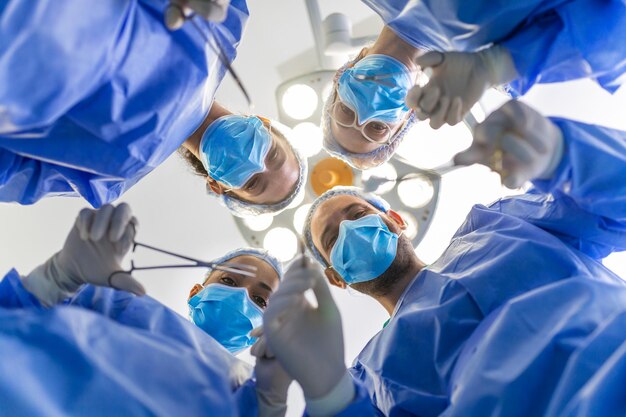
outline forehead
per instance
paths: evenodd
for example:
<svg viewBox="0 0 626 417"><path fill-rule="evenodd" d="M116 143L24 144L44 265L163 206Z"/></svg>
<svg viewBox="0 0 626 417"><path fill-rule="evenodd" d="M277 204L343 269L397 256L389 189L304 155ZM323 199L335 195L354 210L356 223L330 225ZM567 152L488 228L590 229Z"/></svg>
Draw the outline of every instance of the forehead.
<svg viewBox="0 0 626 417"><path fill-rule="evenodd" d="M332 221L336 221L342 217L341 210L355 203L359 203L370 206L370 204L361 198L351 195L337 195L326 200L319 205L311 220L311 231L313 239L319 238L319 234L324 226L326 224Z"/></svg>
<svg viewBox="0 0 626 417"><path fill-rule="evenodd" d="M225 262L234 263L241 263L247 265L255 266L257 269L255 273L257 275L253 278L249 278L265 283L273 289L277 289L279 282L279 278L278 274L272 266L265 261L258 258L252 255L241 255L230 259Z"/></svg>

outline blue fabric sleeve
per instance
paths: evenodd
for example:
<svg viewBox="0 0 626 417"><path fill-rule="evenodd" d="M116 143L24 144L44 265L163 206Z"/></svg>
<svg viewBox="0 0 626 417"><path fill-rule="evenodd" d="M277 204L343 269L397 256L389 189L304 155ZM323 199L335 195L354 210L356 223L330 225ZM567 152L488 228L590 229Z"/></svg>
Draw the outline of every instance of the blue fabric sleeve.
<svg viewBox="0 0 626 417"><path fill-rule="evenodd" d="M16 202L22 204L33 204L43 197L56 195L73 196L79 195L72 188L63 174L64 169L55 165L18 155L0 147L0 202Z"/></svg>
<svg viewBox="0 0 626 417"><path fill-rule="evenodd" d="M15 269L11 269L0 282L0 307L9 309L14 308L24 308L29 307L44 308L35 297L23 287L19 273Z"/></svg>
<svg viewBox="0 0 626 417"><path fill-rule="evenodd" d="M258 405L256 393L256 382L252 379L248 379L245 383L236 389L234 393L235 401L237 405L239 417L258 417Z"/></svg>
<svg viewBox="0 0 626 417"><path fill-rule="evenodd" d="M334 417L383 417L384 415L372 405L366 388L356 381L355 382L355 397L351 404L350 404L343 410L335 415ZM311 417L305 410L304 417Z"/></svg>
<svg viewBox="0 0 626 417"><path fill-rule="evenodd" d="M605 256L614 251L626 250L626 172L626 132L555 118L553 120L562 131L565 144L564 156L552 179L547 181L535 181L534 184L540 191L552 194L557 202L549 216L559 219L559 224L555 224L554 230L561 234L575 238L588 254L597 258Z"/></svg>
<svg viewBox="0 0 626 417"><path fill-rule="evenodd" d="M549 83L584 78L592 78L609 92L614 92L625 79L626 65L626 49L623 45L626 34L626 3L618 0L578 0L565 3L539 16L532 18L519 30L515 31L512 37L499 42L509 50L515 63L519 78L509 85L510 89L518 94L524 94L536 83Z"/></svg>
<svg viewBox="0 0 626 417"><path fill-rule="evenodd" d="M450 405L441 417L481 416L504 417L543 416L549 417L566 416L623 416L626 411L622 381L626 376L625 356L626 287L597 282L584 276L561 281L542 287L513 299L487 317L468 341L455 367L450 390Z"/></svg>
<svg viewBox="0 0 626 417"><path fill-rule="evenodd" d="M126 20L136 9L136 1L108 1L91 4L78 0L63 0L62 5L57 1L46 0L35 2L10 2L2 0L0 6L0 61L0 134L44 127L51 124L99 86L117 63L112 57L112 51ZM89 16L89 19L80 19L79 16Z"/></svg>

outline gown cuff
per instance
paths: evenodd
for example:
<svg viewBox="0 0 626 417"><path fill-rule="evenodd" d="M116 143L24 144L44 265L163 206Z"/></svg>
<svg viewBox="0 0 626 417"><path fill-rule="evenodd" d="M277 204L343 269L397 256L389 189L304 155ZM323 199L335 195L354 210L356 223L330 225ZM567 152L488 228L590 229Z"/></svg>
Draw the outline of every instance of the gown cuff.
<svg viewBox="0 0 626 417"><path fill-rule="evenodd" d="M21 276L22 284L25 289L36 297L42 305L49 307L57 304L73 295L73 292L61 289L51 277L51 270L55 268L53 258L50 259L36 268L26 276Z"/></svg>
<svg viewBox="0 0 626 417"><path fill-rule="evenodd" d="M344 375L336 386L325 396L315 399L306 399L306 410L309 416L314 417L328 417L333 416L345 409L353 400L356 392L353 380L349 373L346 371Z"/></svg>

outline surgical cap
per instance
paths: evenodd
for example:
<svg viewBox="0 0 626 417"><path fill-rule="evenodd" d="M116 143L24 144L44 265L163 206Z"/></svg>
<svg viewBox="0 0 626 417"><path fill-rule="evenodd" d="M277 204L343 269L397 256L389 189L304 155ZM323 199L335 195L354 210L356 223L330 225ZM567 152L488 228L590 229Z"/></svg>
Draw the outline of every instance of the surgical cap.
<svg viewBox="0 0 626 417"><path fill-rule="evenodd" d="M365 192L361 189L356 187L344 187L338 186L329 190L317 198L313 203L308 212L303 229L303 234L307 247L316 260L321 263L324 267L328 267L329 265L316 248L313 242L311 231L311 224L312 218L318 208L323 202L336 196L345 195L349 195L357 197L367 202L382 212L386 212L390 209L390 205L382 198L374 194Z"/></svg>
<svg viewBox="0 0 626 417"><path fill-rule="evenodd" d="M289 147L295 155L298 162L299 170L299 177L295 188L289 196L283 201L273 204L259 204L243 201L233 196L228 195L224 193L220 195L215 194L208 185L206 186L207 194L218 197L221 203L230 211L232 215L239 217L252 217L264 214L277 214L283 210L297 198L299 194L305 192L305 185L307 177L307 162L293 146L288 138L288 134L281 129L272 124L271 128L277 130L284 136Z"/></svg>
<svg viewBox="0 0 626 417"><path fill-rule="evenodd" d="M322 115L323 145L325 150L331 155L340 159L357 169L369 169L380 165L387 161L391 158L409 130L417 121L414 112L411 112L409 118L401 129L392 136L389 144L382 145L374 150L367 153L352 153L343 148L332 133L331 124L330 109L337 94L330 94L325 103ZM334 85L337 85L339 79L348 67L354 64L355 61L350 61L340 68L335 75L334 80Z"/></svg>
<svg viewBox="0 0 626 417"><path fill-rule="evenodd" d="M212 261L213 263L220 264L228 261L236 257L241 256L248 255L253 256L268 263L277 273L281 280L283 275L283 270L281 262L275 257L265 250L255 248L245 247L234 250L219 258Z"/></svg>

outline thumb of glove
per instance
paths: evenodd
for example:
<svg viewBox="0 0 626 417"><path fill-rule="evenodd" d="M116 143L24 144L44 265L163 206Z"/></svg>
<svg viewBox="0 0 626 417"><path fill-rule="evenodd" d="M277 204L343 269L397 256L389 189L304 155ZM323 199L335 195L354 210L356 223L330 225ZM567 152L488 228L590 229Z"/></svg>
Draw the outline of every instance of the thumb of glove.
<svg viewBox="0 0 626 417"><path fill-rule="evenodd" d="M142 284L140 283L128 273L123 271L113 272L109 278L108 283L110 287L120 290L127 291L139 296L142 296L146 294L146 291Z"/></svg>
<svg viewBox="0 0 626 417"><path fill-rule="evenodd" d="M436 51L430 51L416 58L415 63L421 67L422 69L431 67L432 68L436 67L442 64L444 60L445 56L443 53Z"/></svg>

